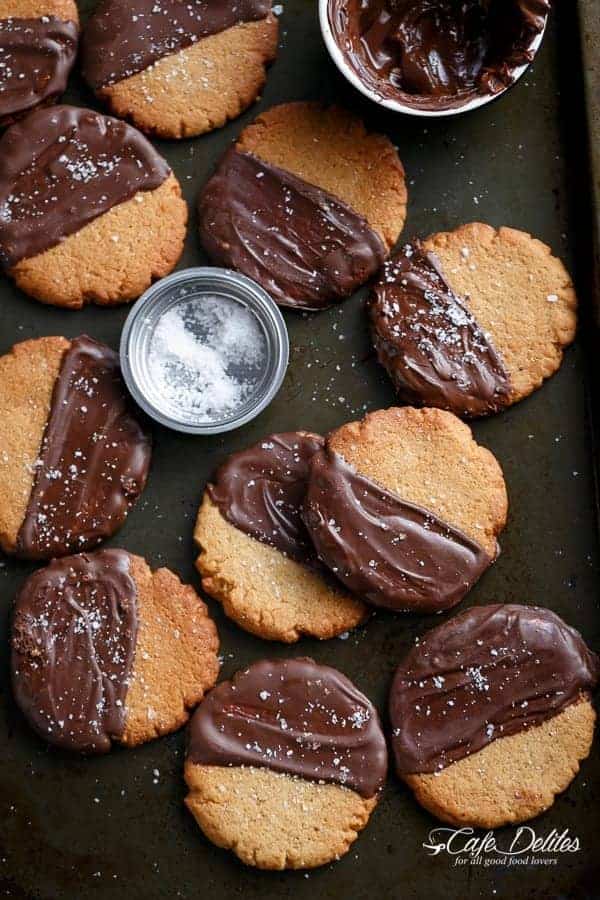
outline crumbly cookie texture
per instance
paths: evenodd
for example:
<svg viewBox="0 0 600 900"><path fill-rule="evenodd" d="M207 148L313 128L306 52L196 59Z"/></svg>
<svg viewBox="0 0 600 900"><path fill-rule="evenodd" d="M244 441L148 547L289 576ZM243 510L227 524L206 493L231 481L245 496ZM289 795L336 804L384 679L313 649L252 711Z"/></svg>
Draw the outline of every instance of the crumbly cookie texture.
<svg viewBox="0 0 600 900"><path fill-rule="evenodd" d="M24 519L34 481L35 468L50 410L54 385L59 373L64 354L71 344L63 337L46 337L17 343L8 353L0 357L0 545L5 552L15 552L19 530Z"/></svg>
<svg viewBox="0 0 600 900"><path fill-rule="evenodd" d="M175 574L165 567L153 572L142 558L131 555L131 573L137 585L138 632L133 671L126 698L126 726L121 742L128 746L135 746L178 729L186 722L191 711L216 681L219 670L218 652L219 644L216 628L204 604L191 586L183 584Z"/></svg>
<svg viewBox="0 0 600 900"><path fill-rule="evenodd" d="M249 536L229 523L206 493L198 515L194 537L201 552L195 564L202 577L203 589L222 603L226 615L246 630L262 638L290 643L297 641L303 634L322 639L328 639L353 628L367 617L367 607L362 602L306 566L285 556L279 551Z"/></svg>
<svg viewBox="0 0 600 900"><path fill-rule="evenodd" d="M78 10L75 0L0 0L0 19L13 18L39 18L45 16L54 16L64 21L79 22Z"/></svg>
<svg viewBox="0 0 600 900"><path fill-rule="evenodd" d="M265 769L248 767L225 767L198 765L187 761L185 768L185 778L189 791L185 802L206 837L216 845L233 851L243 862L261 869L275 870L313 868L337 859L346 853L368 821L377 802L376 798L365 799L353 790L333 784L320 784Z"/></svg>
<svg viewBox="0 0 600 900"><path fill-rule="evenodd" d="M542 813L554 803L556 795L565 790L578 773L580 761L588 757L591 747L596 716L590 699L582 698L548 720L525 731L495 740L481 750L450 765L438 774L408 774L403 778L413 791L418 802L438 818L453 825L492 828L528 820Z"/></svg>
<svg viewBox="0 0 600 900"><path fill-rule="evenodd" d="M117 205L47 251L18 262L9 272L20 289L42 302L77 310L88 303L110 306L137 299L154 281L170 273L180 258L185 237L188 211L177 180L172 173L162 185L152 191L140 191L131 199Z"/></svg>
<svg viewBox="0 0 600 900"><path fill-rule="evenodd" d="M222 32L206 37L189 47L161 59L145 70L99 90L97 95L108 104L112 112L121 117L131 119L140 130L166 138L182 138L196 136L218 128L239 115L258 98L266 80L266 67L277 55L278 20L270 14L266 19L238 24Z"/></svg>
<svg viewBox="0 0 600 900"><path fill-rule="evenodd" d="M469 427L451 413L436 409L403 407L377 411L366 416L363 420L345 425L329 434L328 445L358 471L399 495L402 499L427 509L477 542L491 557L495 558L497 536L506 524L508 502L505 483L500 466L490 451L476 443Z"/></svg>
<svg viewBox="0 0 600 900"><path fill-rule="evenodd" d="M326 107L314 102L294 102L273 107L259 116L254 123L243 131L237 144L238 150L254 154L265 162L279 167L337 197L366 219L371 228L377 232L389 250L397 240L405 222L407 197L403 166L393 145L387 137L367 132L361 120L340 107Z"/></svg>
<svg viewBox="0 0 600 900"><path fill-rule="evenodd" d="M553 256L549 247L526 233L505 227L497 229L482 223L465 224L452 232L434 234L423 242L425 249L433 251L441 262L445 279L456 294L463 298L479 324L490 336L494 346L503 359L511 380L513 402L520 400L536 389L561 366L564 349L575 337L577 299L571 279L562 262Z"/></svg>

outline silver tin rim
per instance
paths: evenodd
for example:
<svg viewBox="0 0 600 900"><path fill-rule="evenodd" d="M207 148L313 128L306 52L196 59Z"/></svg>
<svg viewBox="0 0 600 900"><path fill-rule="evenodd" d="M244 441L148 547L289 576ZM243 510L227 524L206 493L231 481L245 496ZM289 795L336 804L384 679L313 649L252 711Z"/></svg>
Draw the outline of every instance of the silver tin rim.
<svg viewBox="0 0 600 900"><path fill-rule="evenodd" d="M543 30L534 40L531 45L532 59L516 69L512 83L499 93L476 97L460 106L442 110L420 110L405 104L400 101L381 97L362 82L359 76L347 62L333 35L329 20L328 10L330 0L319 0L319 18L321 33L330 56L338 69L351 84L366 97L376 104L392 111L423 118L439 118L457 115L479 108L497 100L513 87L522 77L532 64L544 38L549 16L546 19Z"/></svg>
<svg viewBox="0 0 600 900"><path fill-rule="evenodd" d="M278 307L266 291L252 280L234 271L213 267L195 267L176 272L153 284L132 307L123 327L120 344L120 359L123 376L129 392L143 411L160 424L183 433L199 435L215 435L237 429L255 418L271 403L283 383L289 360L289 339L284 319ZM161 315L177 302L176 288L191 281L210 292L220 293L240 302L254 313L263 328L268 345L268 367L261 384L255 393L239 412L219 422L195 423L169 416L155 404L144 390L144 348L148 349L148 340L153 330L145 325L151 320L157 322Z"/></svg>

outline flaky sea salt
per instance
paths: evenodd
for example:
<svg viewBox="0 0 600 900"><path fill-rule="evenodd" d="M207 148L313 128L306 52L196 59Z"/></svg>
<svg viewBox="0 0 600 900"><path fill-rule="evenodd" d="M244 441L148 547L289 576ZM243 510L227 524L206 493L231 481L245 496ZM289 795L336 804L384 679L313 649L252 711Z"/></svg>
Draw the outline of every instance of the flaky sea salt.
<svg viewBox="0 0 600 900"><path fill-rule="evenodd" d="M231 415L251 398L261 378L267 362L267 345L265 335L256 317L240 303L226 297L202 295L187 298L167 311L157 324L149 347L148 366L154 389L168 406L180 412L185 410L198 421L209 422L221 421Z"/></svg>

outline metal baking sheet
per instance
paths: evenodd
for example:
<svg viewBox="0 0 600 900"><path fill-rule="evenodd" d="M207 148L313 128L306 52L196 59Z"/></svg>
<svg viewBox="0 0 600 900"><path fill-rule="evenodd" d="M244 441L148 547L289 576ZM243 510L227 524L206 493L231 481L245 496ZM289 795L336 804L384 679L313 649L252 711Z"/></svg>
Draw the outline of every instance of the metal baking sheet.
<svg viewBox="0 0 600 900"><path fill-rule="evenodd" d="M539 392L503 414L473 426L478 440L492 449L503 465L512 506L501 557L463 605L503 601L544 604L560 614L598 648L600 567L594 485L592 406L597 388L591 287L592 227L579 25L574 4L558 2L537 61L523 80L502 99L465 117L425 122L380 111L346 85L329 60L319 34L315 0L284 0L280 52L259 105L219 132L194 140L159 144L181 181L190 206L223 150L260 109L287 100L315 98L347 104L397 144L408 175L410 202L405 236L422 235L475 220L525 229L548 243L572 268L582 301L582 338L568 351L561 371ZM539 839L567 829L581 847L575 853L540 851L513 864L492 852L471 863L466 855L432 854L423 847L436 824L392 774L372 821L347 856L339 862L308 873L262 873L245 867L204 839L183 806L183 732L130 751L118 750L101 759L80 759L48 749L27 729L8 691L8 621L14 592L32 567L3 558L0 562L1 611L0 782L0 885L2 896L27 900L151 900L200 897L313 898L462 898L591 898L600 896L597 840L600 833L600 764L596 748L574 783L550 811L530 824ZM270 431L305 427L324 432L367 411L394 404L394 393L370 352L360 294L336 309L312 316L285 313L292 344L291 364L285 384L272 406L249 426L221 438L190 438L155 427L155 451L148 489L113 544L143 555L155 566L166 564L197 587L192 539L193 522L206 479L227 453L252 443ZM346 672L383 710L393 669L412 640L440 619L379 614L347 639L285 647L255 640L227 621L216 602L208 601L221 633L224 678L249 662L268 655L309 654ZM127 309L64 312L30 301L4 280L0 283L0 353L23 338L86 332L116 347ZM599 95L598 0L581 0L589 100ZM204 262L193 213L182 267ZM76 74L66 99L79 105L96 105ZM517 830L508 827L495 832L499 848L508 848Z"/></svg>

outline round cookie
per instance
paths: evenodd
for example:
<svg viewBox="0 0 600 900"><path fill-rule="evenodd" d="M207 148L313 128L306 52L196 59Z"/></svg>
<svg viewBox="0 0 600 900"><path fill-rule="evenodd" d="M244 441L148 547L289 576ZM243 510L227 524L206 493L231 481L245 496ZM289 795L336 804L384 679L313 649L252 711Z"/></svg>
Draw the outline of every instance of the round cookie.
<svg viewBox="0 0 600 900"><path fill-rule="evenodd" d="M152 573L144 559L119 549L105 549L55 560L28 578L16 598L13 620L11 673L14 697L34 731L46 741L61 748L90 754L108 752L114 742L133 747L175 730L188 720L190 711L215 682L219 671L217 632L205 606L193 589L164 567Z"/></svg>
<svg viewBox="0 0 600 900"><path fill-rule="evenodd" d="M139 132L125 123L88 110L67 106L38 110L7 130L0 142L0 263L21 289L42 302L76 309L89 302L110 305L136 299L154 280L171 272L181 255L186 228L187 210L178 182L165 161Z"/></svg>
<svg viewBox="0 0 600 900"><path fill-rule="evenodd" d="M17 343L10 352L0 358L0 545L4 551L29 559L47 559L90 548L116 532L146 484L151 454L150 438L134 417L121 375L118 356L112 349L83 335L70 341L62 337L49 337Z"/></svg>
<svg viewBox="0 0 600 900"><path fill-rule="evenodd" d="M242 112L256 100L266 81L266 66L276 58L278 23L271 11L271 0L191 0L185 3L170 0L103 0L86 25L82 41L83 74L89 85L117 116L130 118L141 130L167 138L190 137L217 129Z"/></svg>
<svg viewBox="0 0 600 900"><path fill-rule="evenodd" d="M258 281L280 305L309 310L320 310L348 297L377 271L402 230L406 213L406 191L403 168L393 145L385 136L367 133L362 122L350 113L337 107L326 108L316 103L299 102L277 106L264 113L242 133L236 145L227 152L199 197L199 222L202 245L214 263L236 269Z"/></svg>
<svg viewBox="0 0 600 900"><path fill-rule="evenodd" d="M325 448L311 458L304 508L304 520L319 557L348 589L372 604L402 611L438 612L457 604L500 553L497 538L507 519L507 496L501 469L493 455L475 442L469 428L450 413L435 409L416 409L405 407L378 411L334 431L328 437Z"/></svg>
<svg viewBox="0 0 600 900"><path fill-rule="evenodd" d="M51 104L65 91L69 74L74 64L77 51L79 31L77 6L74 0L0 0L0 127L6 126L38 106Z"/></svg>
<svg viewBox="0 0 600 900"><path fill-rule="evenodd" d="M397 772L414 792L417 800L438 818L454 825L493 828L534 818L553 804L556 795L566 789L578 772L580 761L589 755L596 716L589 696L599 677L598 658L588 650L579 634L548 609L515 605L494 605L472 609L456 616L430 632L417 643L397 670L390 694L390 715Z"/></svg>
<svg viewBox="0 0 600 900"><path fill-rule="evenodd" d="M564 266L544 244L525 233L508 228L495 229L479 222L408 245L386 264L369 297L368 308L373 340L380 363L386 368L401 399L406 402L441 407L467 417L487 415L499 411L532 393L561 366L564 349L575 336L577 301L572 282Z"/></svg>
<svg viewBox="0 0 600 900"><path fill-rule="evenodd" d="M232 680L220 683L207 697L190 722L184 775L189 791L185 802L203 832L215 845L231 850L246 864L269 870L313 868L343 856L369 820L385 781L387 769L387 747L376 710L345 676L333 669L305 658L261 661L236 674Z"/></svg>
<svg viewBox="0 0 600 900"><path fill-rule="evenodd" d="M310 457L323 445L323 437L305 432L291 432L270 436L246 450L234 454L218 469L212 482L207 486L197 519L194 538L201 551L196 564L202 578L203 590L222 603L226 614L244 629L265 639L293 642L305 634L322 639L331 638L354 627L367 616L365 604L342 589L318 563L300 515Z"/></svg>

